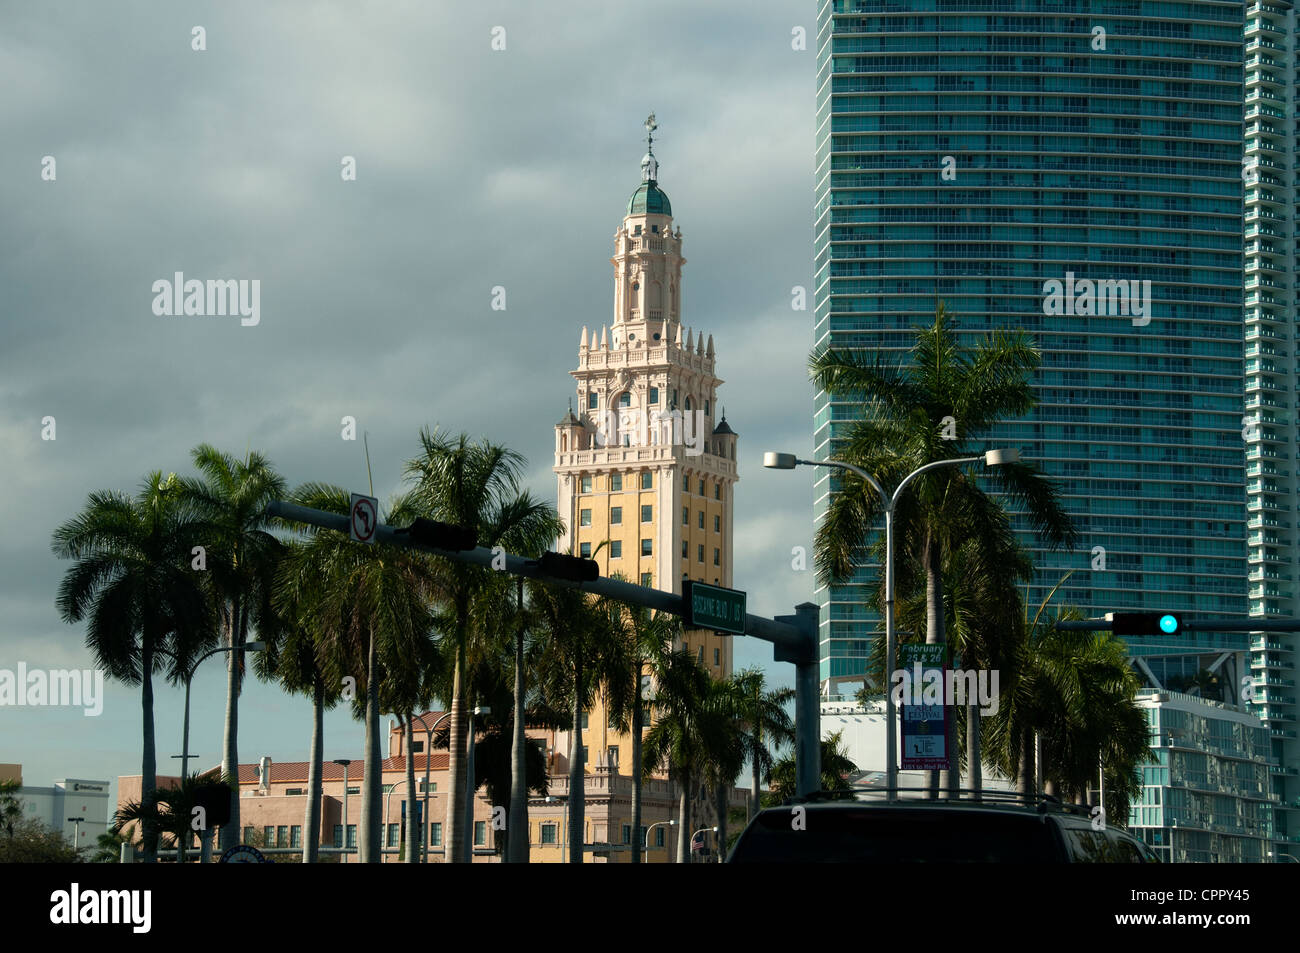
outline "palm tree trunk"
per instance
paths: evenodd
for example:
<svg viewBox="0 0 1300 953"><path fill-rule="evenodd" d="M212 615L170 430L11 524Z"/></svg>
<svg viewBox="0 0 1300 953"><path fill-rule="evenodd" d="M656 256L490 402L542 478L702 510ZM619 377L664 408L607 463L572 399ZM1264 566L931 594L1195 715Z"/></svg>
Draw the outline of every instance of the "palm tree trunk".
<svg viewBox="0 0 1300 953"><path fill-rule="evenodd" d="M1020 735L1020 746L1019 769L1017 788L1019 794L1028 797L1036 794L1034 756L1034 746L1032 729L1026 728Z"/></svg>
<svg viewBox="0 0 1300 953"><path fill-rule="evenodd" d="M760 767L757 755L762 743L761 736L761 731L756 725L753 735L753 750L756 754L751 760L751 795L747 809L747 821L750 821L760 808Z"/></svg>
<svg viewBox="0 0 1300 953"><path fill-rule="evenodd" d="M692 785L692 780L689 774L684 774L680 779L678 837L676 862L680 864L686 864L689 856L690 824L690 796Z"/></svg>
<svg viewBox="0 0 1300 953"><path fill-rule="evenodd" d="M362 792L362 814L361 837L359 848L361 863L380 863L381 784L379 688L377 674L375 634L372 625L368 632L367 659L367 691L364 766L364 776Z"/></svg>
<svg viewBox="0 0 1300 953"><path fill-rule="evenodd" d="M324 688L323 679L316 677L313 686L313 727L309 767L308 792L304 821L303 863L317 863L320 838L320 813L323 794L322 784Z"/></svg>
<svg viewBox="0 0 1300 953"><path fill-rule="evenodd" d="M971 790L979 792L982 788L982 774L980 724L980 715L976 702L968 699L967 706L967 758L968 786Z"/></svg>
<svg viewBox="0 0 1300 953"><path fill-rule="evenodd" d="M939 543L932 532L927 531L924 549L924 560L926 568L926 603L927 623L926 644L945 644L941 558ZM950 771L930 771L928 779L929 795L933 800L938 798L940 789L948 786ZM950 767L953 753L952 743L951 718L945 717L948 753Z"/></svg>
<svg viewBox="0 0 1300 953"><path fill-rule="evenodd" d="M406 768L406 788L408 793L406 815L405 862L411 864L418 863L419 828L416 823L417 803L418 799L415 784L415 775L412 745L413 741L413 715L408 712L404 717L403 731Z"/></svg>
<svg viewBox="0 0 1300 953"><path fill-rule="evenodd" d="M526 728L526 706L524 675L524 642L525 630L523 612L523 577L518 577L518 611L519 615L515 646L514 668L511 790L508 820L506 828L506 860L511 863L529 863L529 844L527 815Z"/></svg>
<svg viewBox="0 0 1300 953"><path fill-rule="evenodd" d="M631 810L632 846L631 863L638 864L642 862L642 840L640 832L642 821L642 783L641 760L642 736L642 662L638 658L635 675L636 680L632 728L631 771L632 779Z"/></svg>
<svg viewBox="0 0 1300 953"><path fill-rule="evenodd" d="M584 823L585 814L581 716L582 712L582 670L580 665L575 667L573 691L571 744L569 782L569 863L583 864L583 846L585 838Z"/></svg>
<svg viewBox="0 0 1300 953"><path fill-rule="evenodd" d="M467 600L458 597L456 604L458 624L454 665L451 710L449 718L449 758L448 771L449 789L447 797L443 854L445 863L462 863L463 844L464 796L466 772L465 756L464 691L464 645L467 627L468 609Z"/></svg>
<svg viewBox="0 0 1300 953"><path fill-rule="evenodd" d="M152 801L156 791L156 747L154 717L154 696L152 682L152 672L154 657L154 644L152 634L145 634L142 640L141 664L142 686L141 694L143 735L142 760L142 784L141 803L147 805ZM156 826L146 817L142 824L143 847L144 851L143 862L156 863Z"/></svg>
<svg viewBox="0 0 1300 953"><path fill-rule="evenodd" d="M721 863L725 856L725 849L727 841L727 823L728 787L720 782L715 785L715 799L717 815L717 825L718 829L715 836L715 848L717 852L717 862Z"/></svg>
<svg viewBox="0 0 1300 953"><path fill-rule="evenodd" d="M222 774L233 779L238 777L238 701L240 689L241 653L237 651L227 652L227 693L223 743ZM227 646L243 645L247 622L239 599L234 599L228 605L227 628ZM237 788L232 788L230 800L230 815L227 824L223 825L220 833L222 850L239 843L240 827L239 794Z"/></svg>

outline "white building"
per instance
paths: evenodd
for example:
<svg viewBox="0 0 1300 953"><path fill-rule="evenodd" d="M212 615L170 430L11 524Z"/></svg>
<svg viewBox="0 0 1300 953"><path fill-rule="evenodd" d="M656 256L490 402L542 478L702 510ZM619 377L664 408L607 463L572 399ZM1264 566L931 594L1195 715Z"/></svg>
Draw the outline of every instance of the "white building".
<svg viewBox="0 0 1300 953"><path fill-rule="evenodd" d="M16 791L25 817L34 818L53 829L61 832L70 844L76 832L78 849L95 848L98 836L108 830L111 810L110 781L69 778L55 781L52 787L22 786ZM68 820L75 817L85 818L79 823ZM20 772L17 779L22 780Z"/></svg>

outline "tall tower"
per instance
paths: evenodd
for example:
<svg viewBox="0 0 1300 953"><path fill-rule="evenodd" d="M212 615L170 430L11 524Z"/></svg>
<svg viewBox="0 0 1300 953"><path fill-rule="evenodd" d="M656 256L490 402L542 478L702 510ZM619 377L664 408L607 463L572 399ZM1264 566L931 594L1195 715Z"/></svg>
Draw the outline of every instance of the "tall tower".
<svg viewBox="0 0 1300 953"><path fill-rule="evenodd" d="M614 309L612 325L580 332L575 403L556 427L555 466L559 512L567 527L558 548L598 560L603 575L622 574L628 581L680 593L683 578L732 586L733 487L737 481L736 436L719 408L714 339L682 324L682 232L673 227L671 203L658 182L658 162L653 153L654 115L646 121L648 150L641 164L641 183L632 194L614 238ZM630 742L606 728L602 711L592 710L584 736L587 771L606 769L613 760L624 775L630 772ZM708 631L689 631L685 645L715 678L731 674L731 638Z"/></svg>

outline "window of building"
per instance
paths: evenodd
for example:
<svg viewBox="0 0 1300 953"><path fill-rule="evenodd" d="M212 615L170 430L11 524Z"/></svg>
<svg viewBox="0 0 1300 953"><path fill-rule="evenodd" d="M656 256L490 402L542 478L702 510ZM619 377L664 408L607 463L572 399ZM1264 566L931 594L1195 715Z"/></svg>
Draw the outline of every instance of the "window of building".
<svg viewBox="0 0 1300 953"><path fill-rule="evenodd" d="M486 846L486 821L474 821L474 846Z"/></svg>
<svg viewBox="0 0 1300 953"><path fill-rule="evenodd" d="M643 538L641 541L641 555L644 557L653 556L652 539L648 538Z"/></svg>
<svg viewBox="0 0 1300 953"><path fill-rule="evenodd" d="M689 395L685 400L684 406L684 410L690 412L693 408L692 399Z"/></svg>
<svg viewBox="0 0 1300 953"><path fill-rule="evenodd" d="M704 413L705 417L710 416L710 400L706 399L704 402Z"/></svg>
<svg viewBox="0 0 1300 953"><path fill-rule="evenodd" d="M387 825L387 841L386 846L390 848L395 848L399 846L400 842L401 825L396 823L391 823Z"/></svg>
<svg viewBox="0 0 1300 953"><path fill-rule="evenodd" d="M357 838L357 824L349 824L347 827L347 846L350 848L356 848L358 843Z"/></svg>
<svg viewBox="0 0 1300 953"><path fill-rule="evenodd" d="M659 233L659 226L656 224L651 224L652 233L657 234Z"/></svg>
<svg viewBox="0 0 1300 953"><path fill-rule="evenodd" d="M683 525L688 526L689 524L689 507L684 506L682 511L683 519L682 521Z"/></svg>
<svg viewBox="0 0 1300 953"><path fill-rule="evenodd" d="M582 558L591 558L592 544L589 542L580 543L580 554Z"/></svg>
<svg viewBox="0 0 1300 953"><path fill-rule="evenodd" d="M612 473L609 478L611 491L622 491L622 473Z"/></svg>
<svg viewBox="0 0 1300 953"><path fill-rule="evenodd" d="M655 846L662 848L665 843L665 829L663 826L655 827Z"/></svg>
<svg viewBox="0 0 1300 953"><path fill-rule="evenodd" d="M589 711L585 710L581 712L581 729L586 731L589 727Z"/></svg>
<svg viewBox="0 0 1300 953"><path fill-rule="evenodd" d="M704 663L704 658L705 650L702 644L698 649L698 660L700 663Z"/></svg>
<svg viewBox="0 0 1300 953"><path fill-rule="evenodd" d="M588 746L584 745L581 748L581 765L585 766L589 763L588 754Z"/></svg>
<svg viewBox="0 0 1300 953"><path fill-rule="evenodd" d="M659 392L658 388L653 386L649 388L649 396L648 400L650 404L659 404Z"/></svg>
<svg viewBox="0 0 1300 953"><path fill-rule="evenodd" d="M540 842L543 844L553 845L557 843L557 825L554 823L541 823L541 835Z"/></svg>
<svg viewBox="0 0 1300 953"><path fill-rule="evenodd" d="M642 825L639 830L639 842L644 846L647 842L646 838L647 834L647 826Z"/></svg>
<svg viewBox="0 0 1300 953"><path fill-rule="evenodd" d="M641 507L641 523L649 523L653 521L653 506L649 504L643 504Z"/></svg>
<svg viewBox="0 0 1300 953"><path fill-rule="evenodd" d="M610 559L619 559L622 555L622 540L612 540L610 544Z"/></svg>
<svg viewBox="0 0 1300 953"><path fill-rule="evenodd" d="M641 585L648 587L653 587L653 574L649 572L645 572L640 575Z"/></svg>
<svg viewBox="0 0 1300 953"><path fill-rule="evenodd" d="M421 753L424 749L424 740L417 741L413 740L411 748L412 753Z"/></svg>
<svg viewBox="0 0 1300 953"><path fill-rule="evenodd" d="M720 566L720 549L716 547L713 551L713 564L716 566Z"/></svg>
<svg viewBox="0 0 1300 953"><path fill-rule="evenodd" d="M634 235L641 235L642 231L642 226L638 223L634 228ZM634 282L633 288L635 289L640 286Z"/></svg>
<svg viewBox="0 0 1300 953"><path fill-rule="evenodd" d="M643 471L641 474L641 489L653 489L653 474L649 471Z"/></svg>
<svg viewBox="0 0 1300 953"><path fill-rule="evenodd" d="M430 846L442 846L442 822L433 822L430 828Z"/></svg>
<svg viewBox="0 0 1300 953"><path fill-rule="evenodd" d="M437 782L429 782L427 785L423 779L418 779L418 788L420 793L433 793L437 792Z"/></svg>
<svg viewBox="0 0 1300 953"><path fill-rule="evenodd" d="M334 825L333 838L333 846L340 849L343 845L343 829L342 825Z"/></svg>
<svg viewBox="0 0 1300 953"><path fill-rule="evenodd" d="M720 526L721 520L719 515L715 515L714 520L714 532L716 533L720 532Z"/></svg>
<svg viewBox="0 0 1300 953"><path fill-rule="evenodd" d="M611 507L610 514L610 524L622 524L622 507Z"/></svg>
<svg viewBox="0 0 1300 953"><path fill-rule="evenodd" d="M591 492L592 488L592 477L589 475L585 475L580 478L581 493Z"/></svg>
<svg viewBox="0 0 1300 953"><path fill-rule="evenodd" d="M720 648L714 648L713 653L713 663L715 667L720 665Z"/></svg>
<svg viewBox="0 0 1300 953"><path fill-rule="evenodd" d="M630 397L630 391L624 391L619 398L619 405L622 407L629 407L631 402Z"/></svg>
<svg viewBox="0 0 1300 953"><path fill-rule="evenodd" d="M591 391L588 395L588 409L597 409L599 404L599 396L597 391Z"/></svg>
<svg viewBox="0 0 1300 953"><path fill-rule="evenodd" d="M622 843L626 845L631 843L631 824L624 824L622 827Z"/></svg>
<svg viewBox="0 0 1300 953"><path fill-rule="evenodd" d="M697 561L703 562L705 557L704 554L704 548L703 544L697 544Z"/></svg>
<svg viewBox="0 0 1300 953"><path fill-rule="evenodd" d="M705 481L702 477L699 481L699 496L706 496L706 486Z"/></svg>
<svg viewBox="0 0 1300 953"><path fill-rule="evenodd" d="M688 542L685 540L683 540L682 545L682 558L688 558Z"/></svg>
<svg viewBox="0 0 1300 953"><path fill-rule="evenodd" d="M302 829L301 825L292 825L290 828L290 841L289 846L297 848L302 846L301 836L302 834Z"/></svg>
<svg viewBox="0 0 1300 953"><path fill-rule="evenodd" d="M678 400L678 393L677 389L673 389L671 393L671 403L672 405L670 409L676 409L677 404Z"/></svg>
<svg viewBox="0 0 1300 953"><path fill-rule="evenodd" d="M243 843L247 844L251 842L255 829L253 826L245 826L243 830ZM341 837L341 833L337 836Z"/></svg>
<svg viewBox="0 0 1300 953"><path fill-rule="evenodd" d="M702 530L705 528L705 514L702 509L698 514L698 528Z"/></svg>
<svg viewBox="0 0 1300 953"><path fill-rule="evenodd" d="M588 508L580 509L580 526L587 527L592 526L591 517L592 510Z"/></svg>
<svg viewBox="0 0 1300 953"><path fill-rule="evenodd" d="M689 493L690 489L690 479L689 475L683 475L683 491Z"/></svg>
<svg viewBox="0 0 1300 953"><path fill-rule="evenodd" d="M276 846L274 837L275 833L275 828L272 826L265 826L263 829L263 846L270 847Z"/></svg>
<svg viewBox="0 0 1300 953"><path fill-rule="evenodd" d="M360 789L359 785L357 786L349 786L347 789L347 793L350 795L360 795Z"/></svg>
<svg viewBox="0 0 1300 953"><path fill-rule="evenodd" d="M285 796L300 796L304 794L304 789L300 788L289 788L284 791Z"/></svg>
<svg viewBox="0 0 1300 953"><path fill-rule="evenodd" d="M715 500L721 500L721 484L717 483L715 486Z"/></svg>

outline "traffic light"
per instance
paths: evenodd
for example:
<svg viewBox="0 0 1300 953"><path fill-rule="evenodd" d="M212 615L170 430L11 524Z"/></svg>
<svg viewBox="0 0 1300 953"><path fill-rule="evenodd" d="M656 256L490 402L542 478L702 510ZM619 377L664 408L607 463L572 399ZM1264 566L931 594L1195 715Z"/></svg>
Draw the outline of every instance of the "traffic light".
<svg viewBox="0 0 1300 953"><path fill-rule="evenodd" d="M542 573L553 578L576 582L590 582L600 578L599 564L594 560L551 552L546 552L539 558L538 565Z"/></svg>
<svg viewBox="0 0 1300 953"><path fill-rule="evenodd" d="M1112 634L1119 636L1157 636L1179 634L1183 629L1183 621L1179 613L1142 612L1118 612L1109 614Z"/></svg>
<svg viewBox="0 0 1300 953"><path fill-rule="evenodd" d="M447 551L466 551L475 549L477 545L476 533L474 529L417 517L410 527L395 532L408 534L413 541L429 546Z"/></svg>

